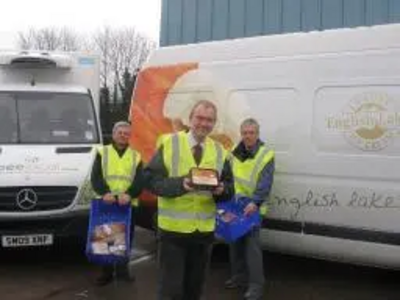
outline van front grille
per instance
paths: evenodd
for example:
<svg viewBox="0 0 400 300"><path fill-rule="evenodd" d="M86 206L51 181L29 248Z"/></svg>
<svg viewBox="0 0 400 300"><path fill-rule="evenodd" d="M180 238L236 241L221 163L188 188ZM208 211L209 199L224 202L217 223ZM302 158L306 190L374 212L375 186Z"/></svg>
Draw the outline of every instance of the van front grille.
<svg viewBox="0 0 400 300"><path fill-rule="evenodd" d="M0 212L19 212L46 211L57 210L65 208L71 205L77 193L77 187L73 186L19 186L17 187L0 187Z"/></svg>

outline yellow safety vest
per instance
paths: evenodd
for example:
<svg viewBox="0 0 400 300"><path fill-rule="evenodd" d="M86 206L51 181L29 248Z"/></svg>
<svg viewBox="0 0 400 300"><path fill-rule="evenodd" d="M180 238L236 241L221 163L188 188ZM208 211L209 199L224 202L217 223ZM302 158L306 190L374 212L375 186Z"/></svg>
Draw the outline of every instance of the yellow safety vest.
<svg viewBox="0 0 400 300"><path fill-rule="evenodd" d="M164 139L168 136L170 135L168 134L162 134L158 136L156 143L156 149L160 149L159 148L163 143Z"/></svg>
<svg viewBox="0 0 400 300"><path fill-rule="evenodd" d="M162 197L158 197L158 224L161 229L168 231L183 233L191 233L195 231L206 232L213 232L215 229L215 224L216 206L211 192L190 192L182 196L174 198ZM169 177L177 177L189 175L191 168L197 167L195 162L186 132L181 131L177 133L165 136L162 141L163 147L163 157L165 166ZM203 145L203 153L199 168L211 168L217 170L220 175L227 155L222 145L207 137Z"/></svg>
<svg viewBox="0 0 400 300"><path fill-rule="evenodd" d="M139 153L133 149L129 148L124 153L121 158L118 153L112 145L107 145L99 149L99 153L102 158L102 164L103 178L107 183L112 193L125 193L132 183L135 177L137 168L141 160L141 157ZM138 206L138 199L132 199L132 206Z"/></svg>
<svg viewBox="0 0 400 300"><path fill-rule="evenodd" d="M171 135L172 134L174 133L163 133L164 134L162 134L157 137L156 146L157 150L163 143L164 139ZM187 132L184 130L176 132L175 133L183 132Z"/></svg>
<svg viewBox="0 0 400 300"><path fill-rule="evenodd" d="M241 161L231 154L232 170L234 175L235 187L235 193L248 197L252 197L257 185L258 180L261 172L266 165L274 158L274 151L268 149L264 146L261 146L258 150L254 158ZM268 210L267 204L264 200L260 208L260 215L265 216Z"/></svg>

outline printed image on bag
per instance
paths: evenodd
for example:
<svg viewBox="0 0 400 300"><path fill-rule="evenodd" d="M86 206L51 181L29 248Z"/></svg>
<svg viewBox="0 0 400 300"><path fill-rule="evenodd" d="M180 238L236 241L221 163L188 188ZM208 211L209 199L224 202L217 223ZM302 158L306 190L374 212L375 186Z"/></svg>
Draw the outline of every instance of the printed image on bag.
<svg viewBox="0 0 400 300"><path fill-rule="evenodd" d="M126 225L123 223L119 223L115 222L113 223L108 223L95 226L91 239L92 253L102 255L110 255L108 254L123 256L125 255L127 247L126 242Z"/></svg>
<svg viewBox="0 0 400 300"><path fill-rule="evenodd" d="M218 212L217 212L220 216L221 220L224 222L229 223L238 219L239 217L238 215L228 211L229 212L222 210L218 210Z"/></svg>
<svg viewBox="0 0 400 300"><path fill-rule="evenodd" d="M236 201L234 200L217 203L216 226L215 235L220 238L228 242L233 242L249 232L252 228L256 226L260 226L261 219L260 215L258 211L246 216L244 212L246 206L251 200L243 198L241 201Z"/></svg>

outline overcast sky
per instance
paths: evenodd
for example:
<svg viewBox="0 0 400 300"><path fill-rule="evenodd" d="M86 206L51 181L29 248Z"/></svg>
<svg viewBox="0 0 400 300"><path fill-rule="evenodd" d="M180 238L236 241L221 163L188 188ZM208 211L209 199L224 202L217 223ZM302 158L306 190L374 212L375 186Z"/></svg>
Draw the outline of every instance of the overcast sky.
<svg viewBox="0 0 400 300"><path fill-rule="evenodd" d="M16 46L16 37L19 31L23 31L33 27L43 27L52 26L59 27L66 26L73 29L77 32L89 32L105 25L116 27L125 26L131 27L133 26L152 39L158 42L161 10L161 0L102 0L98 1L90 0L7 0L2 3L0 22L0 48L12 48Z"/></svg>

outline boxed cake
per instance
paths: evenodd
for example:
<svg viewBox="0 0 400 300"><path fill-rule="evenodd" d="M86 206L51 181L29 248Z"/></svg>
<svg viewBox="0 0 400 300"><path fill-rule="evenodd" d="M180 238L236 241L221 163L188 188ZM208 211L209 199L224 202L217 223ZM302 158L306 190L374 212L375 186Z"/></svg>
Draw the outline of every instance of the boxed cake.
<svg viewBox="0 0 400 300"><path fill-rule="evenodd" d="M217 171L213 169L197 168L192 168L190 174L191 183L196 189L200 189L211 190L216 188L219 184L218 173Z"/></svg>

